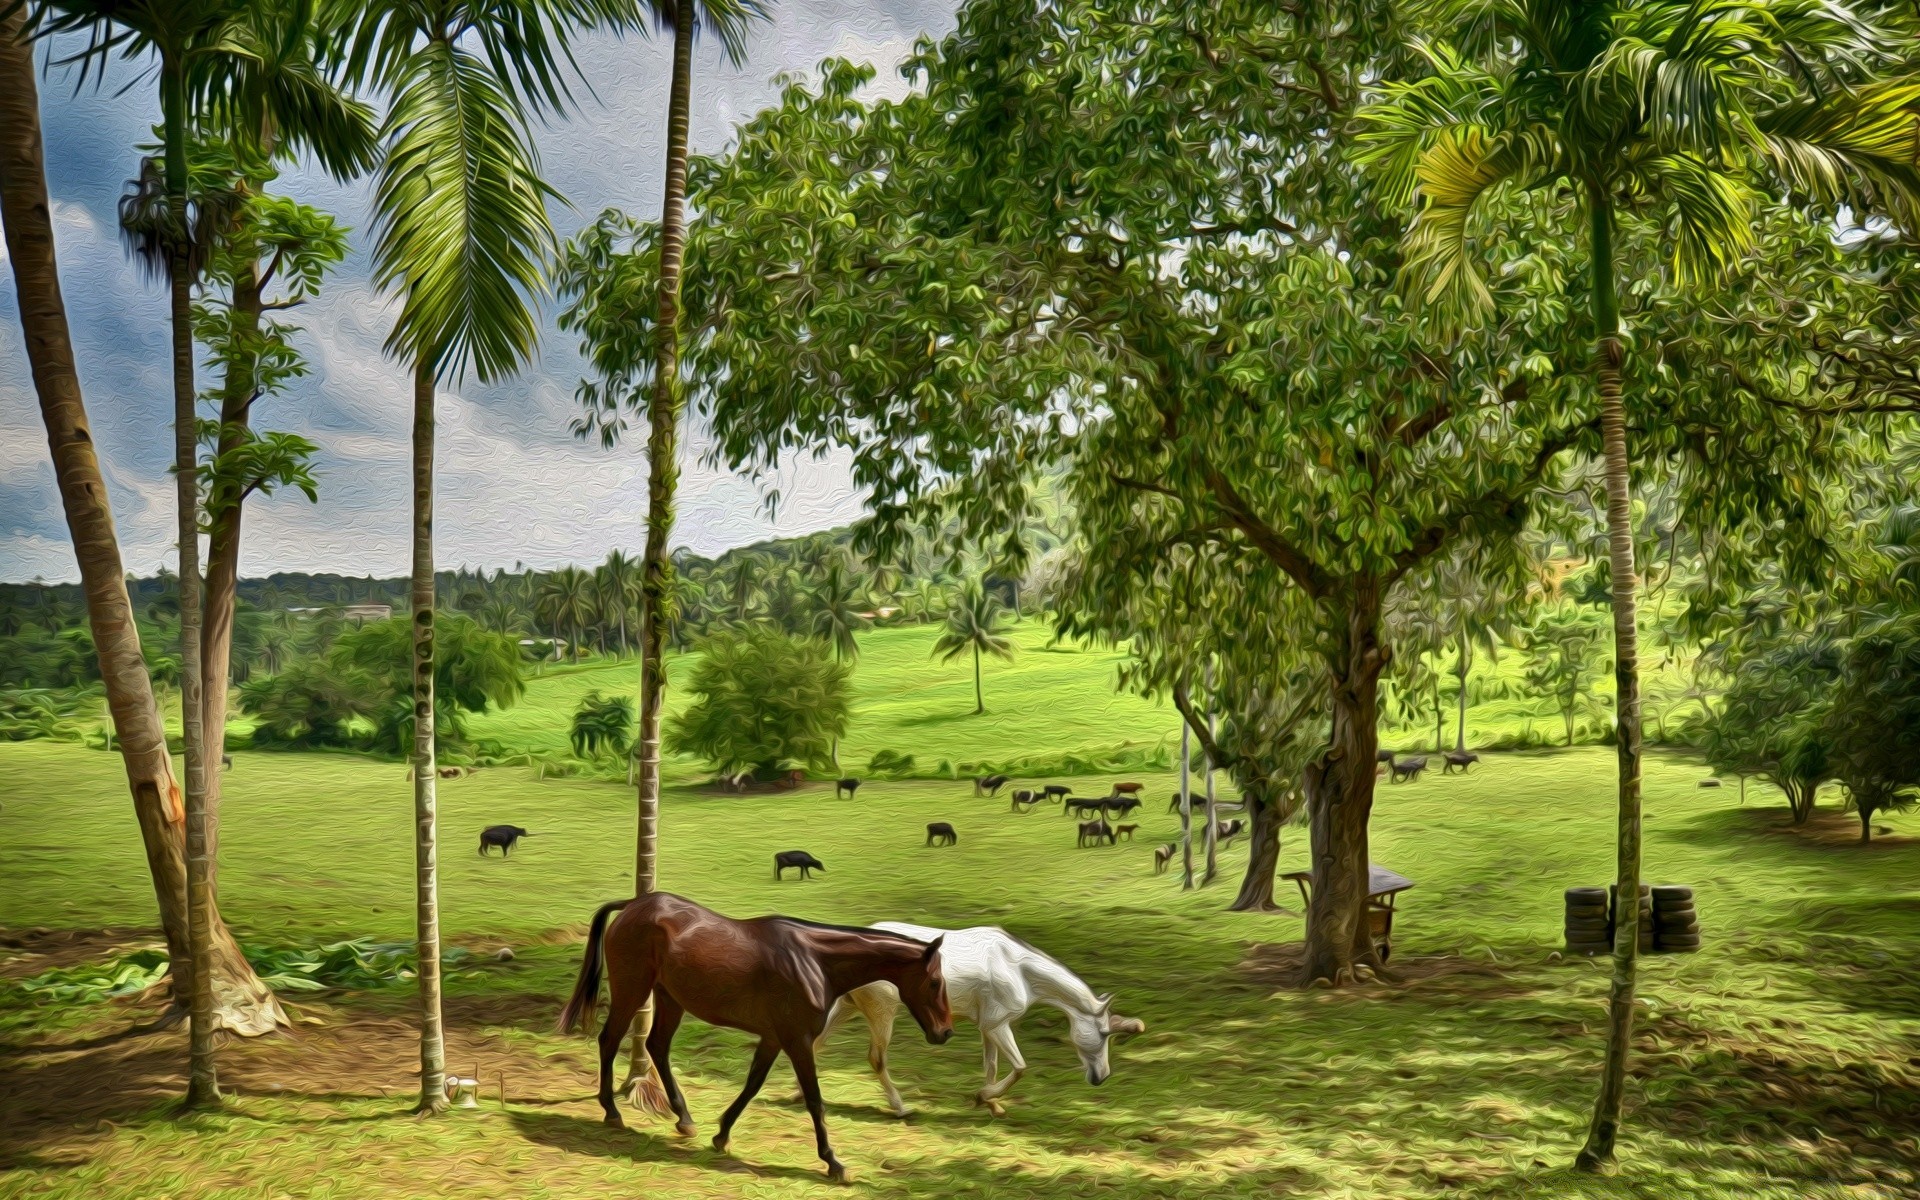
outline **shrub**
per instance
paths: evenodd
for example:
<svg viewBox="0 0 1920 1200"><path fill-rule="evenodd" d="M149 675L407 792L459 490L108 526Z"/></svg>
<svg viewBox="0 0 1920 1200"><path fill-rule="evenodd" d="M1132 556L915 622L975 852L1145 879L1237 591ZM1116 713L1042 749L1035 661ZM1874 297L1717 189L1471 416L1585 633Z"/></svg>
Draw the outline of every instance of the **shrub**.
<svg viewBox="0 0 1920 1200"><path fill-rule="evenodd" d="M759 627L742 632L721 633L707 640L689 685L696 702L667 722L667 749L696 756L721 775L750 769L763 779L794 765L827 765L834 740L844 735L848 721L849 666L835 659L823 642L795 639L773 628Z"/></svg>
<svg viewBox="0 0 1920 1200"><path fill-rule="evenodd" d="M889 749L883 749L874 753L869 759L867 771L870 776L879 777L909 777L913 771L915 766L915 757L910 754L902 754Z"/></svg>
<svg viewBox="0 0 1920 1200"><path fill-rule="evenodd" d="M569 740L576 756L590 761L603 757L624 758L633 745L636 728L635 704L631 697L621 696L605 697L596 689L585 696L573 715Z"/></svg>

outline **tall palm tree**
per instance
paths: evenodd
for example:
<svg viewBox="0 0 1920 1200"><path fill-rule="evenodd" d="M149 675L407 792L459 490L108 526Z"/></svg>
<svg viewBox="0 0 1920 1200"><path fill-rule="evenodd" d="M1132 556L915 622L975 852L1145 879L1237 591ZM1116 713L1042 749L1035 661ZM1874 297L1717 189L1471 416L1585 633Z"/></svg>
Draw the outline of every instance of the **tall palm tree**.
<svg viewBox="0 0 1920 1200"><path fill-rule="evenodd" d="M1920 189L1915 140L1920 84L1900 71L1906 39L1889 35L1842 2L1813 4L1798 0L1443 0L1438 13L1454 40L1427 45L1428 75L1390 87L1370 115L1366 149L1389 191L1418 210L1407 237L1410 276L1431 300L1464 315L1486 310L1492 301L1472 262L1468 226L1477 203L1504 182L1565 184L1583 213L1589 256L1588 292L1605 471L1615 646L1618 766L1617 927L1606 1062L1589 1132L1575 1165L1593 1171L1612 1160L1619 1125L1634 1002L1640 857L1640 714L1629 446L1623 397L1616 210L1623 199L1661 211L1677 278L1701 281L1751 250L1760 181L1768 175L1796 194L1860 204L1908 206Z"/></svg>
<svg viewBox="0 0 1920 1200"><path fill-rule="evenodd" d="M832 561L826 566L822 581L814 588L813 597L816 608L813 621L813 632L827 641L832 648L836 662L857 660L859 649L856 634L869 623L858 611L858 592L842 561ZM834 764L838 768L838 735L832 739L831 757Z"/></svg>
<svg viewBox="0 0 1920 1200"><path fill-rule="evenodd" d="M346 42L342 77L377 88L389 101L383 131L386 150L375 184L375 282L399 291L403 304L386 349L411 367L413 382L413 549L411 599L413 639L414 771L418 977L422 1005L421 1110L444 1111L445 1052L441 1014L433 700L435 584L432 529L436 386L470 371L484 383L516 372L537 347L538 328L534 307L555 242L545 203L556 194L540 175L529 122L567 108L566 72L573 64L571 39L584 28L629 26L639 13L628 0L341 0L357 22Z"/></svg>
<svg viewBox="0 0 1920 1200"><path fill-rule="evenodd" d="M155 247L163 252L170 302L181 655L182 740L185 771L189 953L193 964L188 1105L194 1108L219 1102L212 1047L217 1017L213 963L219 952L213 864L217 841L217 816L207 748L198 472L199 441L190 294L218 215L203 204L197 215L189 212L188 138L191 125L204 120L237 131L273 130L290 146L308 150L339 179L368 166L371 147L364 111L342 98L321 76L313 63L312 5L305 0L49 0L37 7L40 34L81 34L87 42L72 58L86 76L101 74L109 57L157 60L163 135L161 178L166 217ZM275 1024L285 1022L264 986L246 969L248 985L240 994L256 1009L271 1008Z"/></svg>
<svg viewBox="0 0 1920 1200"><path fill-rule="evenodd" d="M968 651L972 652L976 698L975 716L985 712L981 681L981 654L985 653L1009 660L1013 655L1012 643L1002 635L999 621L1002 611L1000 600L976 581L969 582L948 616L946 628L935 644L933 652L947 662Z"/></svg>
<svg viewBox="0 0 1920 1200"><path fill-rule="evenodd" d="M579 568L569 565L549 574L539 593L541 607L550 624L557 628L566 628L569 632L573 660L579 662L582 626L592 617L594 601L592 577Z"/></svg>

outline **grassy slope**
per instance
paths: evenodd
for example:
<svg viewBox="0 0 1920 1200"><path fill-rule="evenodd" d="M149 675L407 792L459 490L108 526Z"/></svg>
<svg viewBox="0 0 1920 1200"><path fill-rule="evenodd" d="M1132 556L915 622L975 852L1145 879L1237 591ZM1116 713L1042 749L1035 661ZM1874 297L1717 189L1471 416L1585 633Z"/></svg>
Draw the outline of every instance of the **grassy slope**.
<svg viewBox="0 0 1920 1200"><path fill-rule="evenodd" d="M1604 968L1552 962L1561 887L1605 880L1611 866L1610 756L1585 751L1495 757L1474 774L1380 789L1374 857L1419 881L1402 907L1399 952L1472 972L1356 994L1293 993L1239 967L1249 944L1297 939L1298 920L1219 913L1243 855L1232 851L1222 886L1187 896L1148 869L1149 848L1174 822L1149 807L1140 843L1080 852L1057 809L1016 817L954 782L871 783L851 802L817 785L795 794L720 797L672 785L664 815L663 884L738 914L777 910L823 919L1001 923L1065 959L1151 1030L1116 1050L1116 1077L1096 1092L1079 1080L1055 1017L1036 1013L1023 1028L1031 1071L999 1123L964 1103L979 1068L971 1031L937 1051L903 1028L894 1072L923 1116L904 1126L883 1119L852 1033L827 1058L835 1144L863 1189L876 1196L1195 1195L1327 1195L1888 1196L1916 1194L1920 1079L1908 1058L1920 1033L1920 995L1909 967L1920 940L1919 846L1907 841L1868 851L1777 833L1771 798L1696 790L1697 765L1664 756L1650 760L1648 864L1652 878L1695 883L1710 949L1647 964L1649 1020L1622 1177L1588 1182L1559 1171L1578 1141L1600 1045ZM565 1101L416 1123L394 1101L298 1075L305 1097L246 1096L233 1115L176 1124L158 1107L105 1128L9 1132L0 1101L0 1160L25 1169L0 1178L0 1194L109 1197L192 1195L436 1196L482 1178L496 1195L794 1196L820 1187L804 1114L787 1104L784 1066L734 1138L739 1165L669 1139L660 1124L612 1134L597 1126L586 1073L573 1066ZM450 981L455 1039L485 1034L559 1064L585 1064L581 1045L545 1034L579 951L542 940L625 888L632 816L625 787L499 768L443 786L443 918L453 940L509 940L522 949L517 964ZM344 757L241 754L227 781L222 904L248 941L303 944L354 934L399 938L410 932L408 794L398 766ZM141 924L152 912L116 759L70 745L0 745L0 842L9 848L0 927ZM707 1132L744 1073L742 1037L690 1023L677 1052L696 1117ZM14 1044L121 1021L109 1006L65 1013L23 1008L0 992L0 1024ZM951 748L1006 739L1041 748L1007 713L941 726ZM539 831L511 860L480 860L470 847L477 826L503 819ZM811 848L830 868L810 884L772 882L772 851ZM405 1019L400 989L351 998L329 1017ZM59 1058L0 1055L0 1070L23 1084L57 1077ZM921 825L949 818L963 836L957 850L924 850ZM936 704L868 694L869 715ZM404 1037L382 1045L398 1081L410 1065ZM1052 737L1058 704L1028 714ZM1302 836L1292 831L1285 866L1302 863Z"/></svg>

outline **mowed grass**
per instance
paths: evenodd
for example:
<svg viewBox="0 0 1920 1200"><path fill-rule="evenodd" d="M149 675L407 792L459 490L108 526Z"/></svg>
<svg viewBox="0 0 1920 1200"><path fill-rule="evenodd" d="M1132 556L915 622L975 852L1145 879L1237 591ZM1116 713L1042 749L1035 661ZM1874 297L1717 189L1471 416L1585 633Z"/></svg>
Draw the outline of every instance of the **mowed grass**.
<svg viewBox="0 0 1920 1200"><path fill-rule="evenodd" d="M857 774L880 749L915 756L917 774L933 775L942 763L997 763L1019 758L1108 757L1120 752L1136 761L1153 748L1168 752L1178 743L1177 715L1170 706L1116 690L1117 669L1126 657L1122 651L1055 642L1046 624L1028 620L1008 630L1015 649L1011 660L983 657L982 684L987 713L975 714L971 655L943 663L932 653L940 628L929 625L873 629L862 634L854 676L849 735L840 746L842 768ZM470 718L469 732L513 750L560 758L568 753L569 718L588 691L632 695L638 684L638 662L629 658L544 666L515 706ZM668 712L677 712L694 699L686 687L698 655L676 654L669 657ZM698 763L686 758L668 762L669 770L690 779L702 775Z"/></svg>
<svg viewBox="0 0 1920 1200"><path fill-rule="evenodd" d="M674 780L663 801L662 885L731 913L1004 926L1068 962L1149 1031L1114 1048L1114 1078L1096 1090L1081 1079L1058 1015L1037 1009L1020 1029L1030 1068L999 1121L967 1103L980 1068L972 1029L934 1049L903 1021L892 1067L918 1116L892 1122L865 1067L861 1032L844 1032L824 1062L831 1132L859 1193L881 1197L1415 1196L1884 1197L1920 1195L1920 981L1911 967L1920 944L1920 844L1897 835L1868 850L1851 844L1852 820L1829 813L1813 833L1786 831L1766 790L1699 790L1697 762L1655 754L1647 771L1649 877L1696 885L1707 949L1645 963L1641 1028L1620 1175L1592 1180L1564 1170L1581 1137L1602 1045L1606 965L1556 961L1562 888L1607 880L1613 856L1610 752L1495 755L1471 774L1379 788L1372 857L1418 881L1401 903L1396 950L1406 981L1338 993L1287 988L1268 948L1298 941L1299 919L1225 913L1245 852L1224 853L1221 881L1191 894L1150 870L1150 846L1173 835L1168 774L1153 774L1135 843L1080 851L1058 807L1018 816L959 781L870 782L849 802L819 783L795 792L726 797ZM611 781L547 779L514 767L442 784L442 918L450 941L483 950L510 944L517 960L452 973L447 1002L453 1065L486 1081L486 1108L426 1121L405 1115L414 1051L408 988L294 1000L299 1034L226 1050L226 1078L242 1092L227 1113L179 1120L167 1109L185 1062L179 1033L92 1044L145 1012L113 1003L58 1010L0 991L0 1195L108 1198L168 1196L551 1196L796 1197L826 1188L784 1064L736 1131L731 1159L704 1148L750 1057L744 1036L688 1022L675 1051L702 1137L683 1143L664 1122L604 1130L591 1099L591 1044L548 1031L578 963L580 928L595 905L630 890L632 793ZM222 906L247 943L306 946L351 935L400 940L411 933L410 793L399 766L345 756L240 754L227 778L221 865ZM150 925L152 899L116 758L44 742L0 746L0 927L83 929ZM537 832L507 861L474 853L477 828L502 820ZM952 742L1039 744L998 714L955 725ZM829 869L811 882L772 880L772 853L811 849ZM924 848L927 820L955 823L957 848ZM1288 830L1283 869L1304 865L1304 830ZM1070 781L1099 792L1112 778Z"/></svg>

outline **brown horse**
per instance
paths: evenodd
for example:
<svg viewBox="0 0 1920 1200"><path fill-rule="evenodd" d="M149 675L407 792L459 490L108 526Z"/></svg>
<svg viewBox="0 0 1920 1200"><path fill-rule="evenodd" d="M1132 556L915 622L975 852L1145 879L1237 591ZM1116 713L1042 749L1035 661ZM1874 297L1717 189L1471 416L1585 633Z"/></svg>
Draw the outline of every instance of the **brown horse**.
<svg viewBox="0 0 1920 1200"><path fill-rule="evenodd" d="M672 1037L688 1011L708 1023L757 1033L760 1039L743 1090L722 1116L712 1147L724 1153L735 1122L763 1084L778 1054L786 1053L800 1083L815 1130L818 1153L833 1181L844 1181L844 1168L829 1147L813 1049L837 997L882 979L894 986L931 1043L942 1044L952 1035L952 1018L939 958L940 939L927 943L881 930L817 924L776 915L736 921L668 892L604 904L594 915L577 984L560 1017L559 1030L568 1033L590 1022L596 1009L603 961L607 967L610 993L607 1020L599 1035L599 1097L609 1126L624 1125L613 1099L613 1067L620 1045L645 998L653 996L656 1016L645 1045L676 1115L678 1133L689 1137L696 1131L669 1062Z"/></svg>

